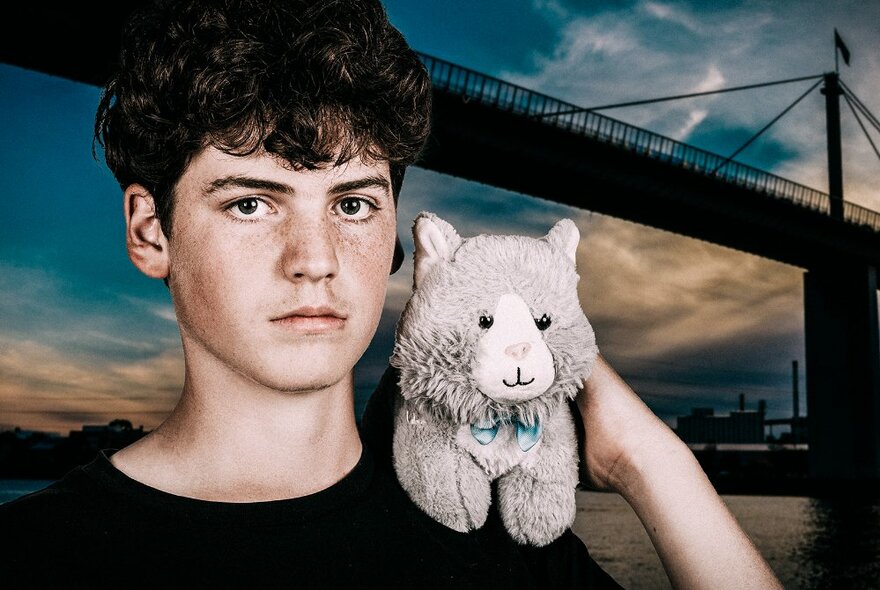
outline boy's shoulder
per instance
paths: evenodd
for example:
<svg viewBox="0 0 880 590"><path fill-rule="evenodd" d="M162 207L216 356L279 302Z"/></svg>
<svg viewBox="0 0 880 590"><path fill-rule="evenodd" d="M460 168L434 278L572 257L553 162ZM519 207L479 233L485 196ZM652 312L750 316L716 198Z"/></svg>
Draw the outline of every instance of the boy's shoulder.
<svg viewBox="0 0 880 590"><path fill-rule="evenodd" d="M63 570L72 572L71 567L76 565L77 556L83 554L96 555L90 548L97 546L96 540L106 536L105 522L113 518L108 512L108 491L89 474L90 464L74 468L63 477L45 488L0 505L0 556L0 579L50 585L59 579L53 577Z"/></svg>
<svg viewBox="0 0 880 590"><path fill-rule="evenodd" d="M99 510L106 493L88 473L91 464L76 467L60 479L46 487L0 505L0 528L21 535L29 531L33 532L45 526L50 527L57 523L59 517L68 520L74 515L81 516L93 510ZM17 530L9 527L21 524L27 528Z"/></svg>
<svg viewBox="0 0 880 590"><path fill-rule="evenodd" d="M114 493L93 472L101 461L109 462L103 452L90 463L75 468L60 479L45 488L0 505L0 530L5 531L0 537L0 553L3 557L4 565L11 567L18 563L38 564L44 563L43 556L58 556L58 564L66 563L66 555L74 555L112 533L121 514L119 498L114 499Z"/></svg>

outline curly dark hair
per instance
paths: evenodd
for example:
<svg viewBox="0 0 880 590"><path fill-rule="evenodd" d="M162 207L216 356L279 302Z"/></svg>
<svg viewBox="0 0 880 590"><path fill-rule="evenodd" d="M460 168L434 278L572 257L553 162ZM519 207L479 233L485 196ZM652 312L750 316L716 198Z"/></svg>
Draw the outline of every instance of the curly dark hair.
<svg viewBox="0 0 880 590"><path fill-rule="evenodd" d="M388 160L395 202L407 167L417 159L429 132L431 87L426 69L399 32L390 24L379 0L161 0L133 14L124 28L118 66L105 87L96 115L95 140L103 146L106 163L123 189L135 182L143 185L152 193L163 232L170 238L175 185L194 156L209 145L234 155L247 155L262 149L287 161L296 169L313 169L328 165L339 165L356 156Z"/></svg>

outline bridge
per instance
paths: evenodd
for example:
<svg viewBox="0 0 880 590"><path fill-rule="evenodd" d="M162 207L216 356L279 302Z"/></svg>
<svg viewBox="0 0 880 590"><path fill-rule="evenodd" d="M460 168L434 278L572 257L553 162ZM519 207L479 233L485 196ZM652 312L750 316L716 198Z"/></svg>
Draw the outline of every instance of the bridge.
<svg viewBox="0 0 880 590"><path fill-rule="evenodd" d="M880 260L880 213L843 201L837 103L842 92L835 72L822 75L828 110L830 193L825 193L778 176L586 109L425 54L421 56L434 84L433 131L419 166L448 174L709 241L804 268L806 363L811 475L824 480L880 480L880 352L877 295ZM116 32L132 3L122 2L113 7L18 5L0 27L0 61L94 84L102 84L116 54ZM50 47L41 42L46 37L56 40Z"/></svg>
<svg viewBox="0 0 880 590"><path fill-rule="evenodd" d="M880 213L842 200L842 185L834 196L591 111L427 55L421 55L434 84L434 128L421 167L693 237L804 268L806 366L811 475L824 479L880 479L880 345L878 341L877 270L880 265ZM826 94L836 100L836 73L823 75Z"/></svg>

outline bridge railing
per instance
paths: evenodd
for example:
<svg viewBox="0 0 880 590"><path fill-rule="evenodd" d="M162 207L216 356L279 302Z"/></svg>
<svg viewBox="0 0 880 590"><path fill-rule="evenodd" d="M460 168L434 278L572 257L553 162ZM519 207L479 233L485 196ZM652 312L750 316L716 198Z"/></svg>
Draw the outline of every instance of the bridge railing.
<svg viewBox="0 0 880 590"><path fill-rule="evenodd" d="M434 87L460 95L464 98L518 114L659 160L777 198L782 198L823 213L830 214L830 198L828 194L762 170L737 162L716 154L594 112L584 110L576 105L500 80L426 54L419 54L429 73ZM876 231L880 231L880 213L849 202L844 202L844 220L854 224L867 226Z"/></svg>

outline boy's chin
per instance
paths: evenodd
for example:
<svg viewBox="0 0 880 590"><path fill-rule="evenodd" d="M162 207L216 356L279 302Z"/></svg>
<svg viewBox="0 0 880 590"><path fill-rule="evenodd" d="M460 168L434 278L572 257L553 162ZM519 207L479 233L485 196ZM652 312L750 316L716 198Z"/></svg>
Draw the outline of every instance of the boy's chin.
<svg viewBox="0 0 880 590"><path fill-rule="evenodd" d="M265 386L276 391L291 394L301 394L328 389L350 380L351 370L346 371L342 368L316 367L302 367L296 371L275 372L271 375L259 375L253 376Z"/></svg>

